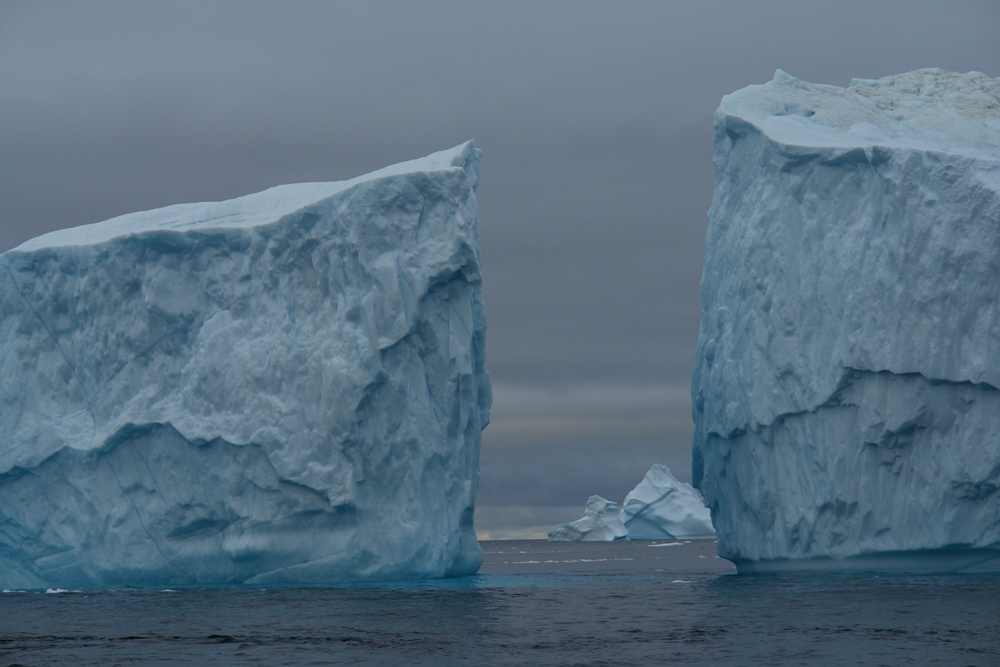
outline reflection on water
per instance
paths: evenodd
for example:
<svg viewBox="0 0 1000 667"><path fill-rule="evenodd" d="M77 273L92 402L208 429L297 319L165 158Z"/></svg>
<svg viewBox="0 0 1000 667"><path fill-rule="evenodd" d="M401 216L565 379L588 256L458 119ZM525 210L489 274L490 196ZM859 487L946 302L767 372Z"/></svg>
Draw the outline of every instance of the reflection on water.
<svg viewBox="0 0 1000 667"><path fill-rule="evenodd" d="M248 665L310 664L435 665L660 665L998 665L1000 660L1000 576L902 577L858 576L788 577L731 575L729 563L715 560L709 544L697 543L652 550L647 544L555 546L541 542L490 544L482 575L447 581L317 588L146 590L0 594L0 664L61 665L102 665L116 663Z"/></svg>

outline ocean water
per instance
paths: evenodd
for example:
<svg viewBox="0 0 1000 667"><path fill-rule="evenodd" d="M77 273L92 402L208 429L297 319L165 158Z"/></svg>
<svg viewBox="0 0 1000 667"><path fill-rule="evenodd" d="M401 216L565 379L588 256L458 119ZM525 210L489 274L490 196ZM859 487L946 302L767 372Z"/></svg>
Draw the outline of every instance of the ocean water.
<svg viewBox="0 0 1000 667"><path fill-rule="evenodd" d="M1000 576L877 577L873 576L737 576L731 563L715 556L715 542L559 544L536 541L483 542L486 561L479 575L452 580L317 588L238 588L7 593L0 595L0 665L754 665L957 665L1000 666Z"/></svg>

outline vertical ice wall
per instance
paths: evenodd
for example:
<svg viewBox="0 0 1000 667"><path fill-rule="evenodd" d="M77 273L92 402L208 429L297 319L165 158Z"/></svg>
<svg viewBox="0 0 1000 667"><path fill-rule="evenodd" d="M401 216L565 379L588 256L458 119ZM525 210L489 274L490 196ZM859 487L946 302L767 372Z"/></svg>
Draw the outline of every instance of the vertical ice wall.
<svg viewBox="0 0 1000 667"><path fill-rule="evenodd" d="M848 89L804 83L779 71L773 81L725 96L715 118L715 194L710 214L702 292L702 318L693 383L694 479L712 510L721 555L736 561L742 570L804 568L1000 569L1000 361L1000 81L981 74L922 70L874 81L856 80Z"/></svg>
<svg viewBox="0 0 1000 667"><path fill-rule="evenodd" d="M484 367L485 314L482 300L475 191L481 152L470 143L343 183L288 185L222 203L179 205L49 234L0 256L0 588L365 580L448 576L476 572L482 558L472 526L481 430L489 420L490 382Z"/></svg>

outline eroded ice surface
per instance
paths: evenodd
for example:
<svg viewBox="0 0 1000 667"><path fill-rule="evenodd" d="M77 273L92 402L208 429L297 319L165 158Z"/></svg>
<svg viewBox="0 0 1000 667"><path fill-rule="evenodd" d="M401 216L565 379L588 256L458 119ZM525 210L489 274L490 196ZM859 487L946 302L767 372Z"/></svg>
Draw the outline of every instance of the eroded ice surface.
<svg viewBox="0 0 1000 667"><path fill-rule="evenodd" d="M472 528L481 432L489 418L490 386L484 367L485 318L481 292L475 188L481 152L470 143L343 183L287 185L226 202L181 205L47 234L0 257L0 588L365 580L447 576L476 572L482 557Z"/></svg>
<svg viewBox="0 0 1000 667"><path fill-rule="evenodd" d="M715 535L709 510L705 505L701 494L690 485L677 480L668 467L662 464L654 464L640 483L626 497L620 512L620 518L631 540L679 539L692 538L709 538Z"/></svg>
<svg viewBox="0 0 1000 667"><path fill-rule="evenodd" d="M548 541L564 542L569 541L615 541L628 539L628 533L625 529L619 517L617 504L594 494L589 498L585 511L584 517L573 522L558 525L549 532Z"/></svg>
<svg viewBox="0 0 1000 667"><path fill-rule="evenodd" d="M781 569L786 558L807 565L807 559L859 557L886 569L923 554L942 563L998 562L991 548L1000 545L1000 218L1000 81L982 75L923 70L874 81L855 81L848 89L804 83L779 71L773 81L725 96L715 118L716 187L709 222L702 290L702 319L692 391L695 425L693 478L712 510L721 554L750 569Z"/></svg>

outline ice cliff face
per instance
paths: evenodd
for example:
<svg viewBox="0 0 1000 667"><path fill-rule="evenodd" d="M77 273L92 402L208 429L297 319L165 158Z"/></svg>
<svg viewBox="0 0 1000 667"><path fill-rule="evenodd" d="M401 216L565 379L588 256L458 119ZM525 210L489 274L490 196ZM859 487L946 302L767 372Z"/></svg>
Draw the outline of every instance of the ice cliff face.
<svg viewBox="0 0 1000 667"><path fill-rule="evenodd" d="M0 256L0 588L342 581L434 577L474 573L482 560L472 527L481 430L489 420L490 382L484 367L485 314L482 300L475 191L481 152L471 143L346 182L290 185L221 203L179 205L44 235Z"/></svg>
<svg viewBox="0 0 1000 667"><path fill-rule="evenodd" d="M1000 81L981 75L922 70L875 81L857 80L847 89L803 83L779 71L771 83L748 87L724 98L715 118L715 194L710 214L702 292L702 318L693 383L694 479L712 509L721 554L745 570L808 566L806 559L858 557L892 570L887 554L910 556L927 552L939 561L932 569L997 568L1000 543L1000 211ZM816 567L837 567L837 561L815 560Z"/></svg>
<svg viewBox="0 0 1000 667"><path fill-rule="evenodd" d="M588 500L584 517L576 521L556 526L548 535L548 541L560 542L577 541L614 541L629 540L628 533L625 529L619 517L617 504L594 494Z"/></svg>
<svg viewBox="0 0 1000 667"><path fill-rule="evenodd" d="M700 493L689 485L678 481L667 466L655 463L640 484L627 495L620 512L620 518L631 540L685 539L690 538L710 538L715 536L709 509L705 505Z"/></svg>

